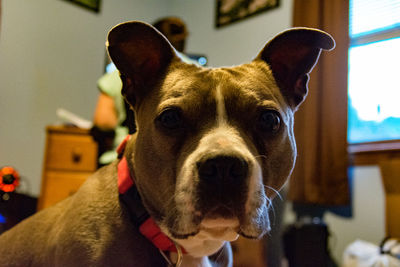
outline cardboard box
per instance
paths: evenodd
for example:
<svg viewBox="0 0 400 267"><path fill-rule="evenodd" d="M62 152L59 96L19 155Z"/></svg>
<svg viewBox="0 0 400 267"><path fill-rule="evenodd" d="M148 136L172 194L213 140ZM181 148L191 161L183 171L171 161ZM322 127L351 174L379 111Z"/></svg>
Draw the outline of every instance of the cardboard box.
<svg viewBox="0 0 400 267"><path fill-rule="evenodd" d="M384 187L386 199L386 235L392 237L396 238L400 238L400 159L390 159L379 164L380 166L382 180Z"/></svg>

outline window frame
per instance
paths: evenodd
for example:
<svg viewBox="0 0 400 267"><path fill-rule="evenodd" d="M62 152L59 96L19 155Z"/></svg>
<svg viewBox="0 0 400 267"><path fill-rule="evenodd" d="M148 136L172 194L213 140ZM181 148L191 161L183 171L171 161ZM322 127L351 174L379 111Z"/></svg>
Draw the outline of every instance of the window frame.
<svg viewBox="0 0 400 267"><path fill-rule="evenodd" d="M352 144L348 144L348 150L350 165L360 166L361 165L378 165L380 162L396 158L400 158L400 140L392 140L388 141L383 141L371 142Z"/></svg>
<svg viewBox="0 0 400 267"><path fill-rule="evenodd" d="M400 158L400 139L395 140L382 141L370 142L362 142L360 143L348 144L348 150L350 165L376 165L383 161L390 159L396 158ZM373 32L371 33L359 34L354 37L349 34L350 41L349 46L349 50L353 47L390 39L400 37L400 24L392 28L388 29L383 28L382 30Z"/></svg>

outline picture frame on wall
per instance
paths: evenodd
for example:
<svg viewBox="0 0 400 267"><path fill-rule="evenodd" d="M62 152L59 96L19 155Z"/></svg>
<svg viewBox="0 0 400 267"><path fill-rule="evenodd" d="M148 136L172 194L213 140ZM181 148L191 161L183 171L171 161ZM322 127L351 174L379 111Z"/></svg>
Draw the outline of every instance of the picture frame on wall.
<svg viewBox="0 0 400 267"><path fill-rule="evenodd" d="M217 28L231 24L231 23L240 21L247 18L279 7L280 4L280 0L216 0L216 22L215 24Z"/></svg>
<svg viewBox="0 0 400 267"><path fill-rule="evenodd" d="M90 10L97 13L100 11L101 1L102 0L63 0L65 1L73 3Z"/></svg>

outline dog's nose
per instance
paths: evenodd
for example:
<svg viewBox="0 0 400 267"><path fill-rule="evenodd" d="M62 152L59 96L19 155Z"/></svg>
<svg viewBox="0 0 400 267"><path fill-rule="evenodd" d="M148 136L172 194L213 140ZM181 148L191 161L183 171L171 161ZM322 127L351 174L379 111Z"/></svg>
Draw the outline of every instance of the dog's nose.
<svg viewBox="0 0 400 267"><path fill-rule="evenodd" d="M248 163L244 160L240 158L232 156L219 156L210 158L198 163L197 166L200 179L209 182L215 182L219 183L239 181L243 181L246 177L248 173Z"/></svg>

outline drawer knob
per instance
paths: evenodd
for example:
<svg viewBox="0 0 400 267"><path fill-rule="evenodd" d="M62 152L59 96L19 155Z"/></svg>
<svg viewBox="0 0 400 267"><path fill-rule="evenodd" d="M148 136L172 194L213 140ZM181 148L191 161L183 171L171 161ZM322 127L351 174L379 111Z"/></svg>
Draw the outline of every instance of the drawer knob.
<svg viewBox="0 0 400 267"><path fill-rule="evenodd" d="M75 149L72 153L72 161L75 163L80 163L82 158L82 153L80 149Z"/></svg>

